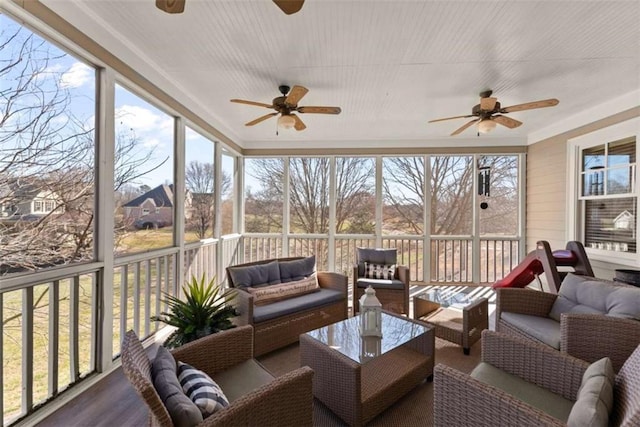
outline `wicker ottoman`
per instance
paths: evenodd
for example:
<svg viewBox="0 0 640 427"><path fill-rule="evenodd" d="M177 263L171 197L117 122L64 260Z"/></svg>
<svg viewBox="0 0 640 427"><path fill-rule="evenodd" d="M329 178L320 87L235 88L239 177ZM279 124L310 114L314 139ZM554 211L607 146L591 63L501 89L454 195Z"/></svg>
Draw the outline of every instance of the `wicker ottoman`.
<svg viewBox="0 0 640 427"><path fill-rule="evenodd" d="M488 300L484 298L470 299L459 294L452 297L444 297L436 291L430 291L415 296L413 300L414 306L414 318L428 323L434 326L436 337L461 345L465 355L469 355L471 346L481 338L482 330L488 329Z"/></svg>

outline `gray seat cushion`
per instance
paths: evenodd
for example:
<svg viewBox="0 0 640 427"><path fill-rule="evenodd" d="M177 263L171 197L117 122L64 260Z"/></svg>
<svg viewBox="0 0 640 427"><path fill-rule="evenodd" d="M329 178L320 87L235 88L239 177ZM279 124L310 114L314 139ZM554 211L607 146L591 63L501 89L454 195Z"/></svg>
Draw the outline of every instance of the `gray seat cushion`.
<svg viewBox="0 0 640 427"><path fill-rule="evenodd" d="M388 280L384 279L359 278L357 281L357 288L365 288L370 285L375 289L377 288L386 289L404 289L404 284L402 281L395 279Z"/></svg>
<svg viewBox="0 0 640 427"><path fill-rule="evenodd" d="M321 306L343 300L344 297L342 292L330 289L322 289L321 287L320 291L284 300L261 306L254 306L254 323L258 323L304 310Z"/></svg>
<svg viewBox="0 0 640 427"><path fill-rule="evenodd" d="M273 261L268 263L245 266L228 267L228 271L232 281L232 286L237 288L266 286L281 283L280 272L278 261Z"/></svg>
<svg viewBox="0 0 640 427"><path fill-rule="evenodd" d="M230 402L235 400L260 387L273 381L274 377L252 358L225 371L218 373L211 377L221 388Z"/></svg>
<svg viewBox="0 0 640 427"><path fill-rule="evenodd" d="M557 298L548 316L560 322L561 313L573 313L606 314L612 316L640 320L640 288L621 286L617 285L613 282L601 280L590 277L568 274L562 284Z"/></svg>
<svg viewBox="0 0 640 427"><path fill-rule="evenodd" d="M501 312L501 320L512 325L525 333L550 346L559 350L561 339L560 323L553 319L546 317L542 317L517 313L507 312Z"/></svg>
<svg viewBox="0 0 640 427"><path fill-rule="evenodd" d="M573 402L563 397L548 390L528 382L517 376L508 373L485 362L481 362L473 370L470 375L483 383L491 385L542 411L563 422L567 422L573 406Z"/></svg>

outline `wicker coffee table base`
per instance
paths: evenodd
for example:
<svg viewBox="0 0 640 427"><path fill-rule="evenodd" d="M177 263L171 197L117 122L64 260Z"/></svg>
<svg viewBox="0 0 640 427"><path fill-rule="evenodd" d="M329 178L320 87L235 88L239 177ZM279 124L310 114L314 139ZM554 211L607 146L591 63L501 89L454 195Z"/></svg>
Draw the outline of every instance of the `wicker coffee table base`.
<svg viewBox="0 0 640 427"><path fill-rule="evenodd" d="M371 360L363 365L311 337L305 334L300 336L300 366L309 366L314 370L313 389L314 396L330 408L334 413L351 426L360 426L368 422L426 379L431 380L433 375L435 337L434 328L401 346ZM414 320L404 318L408 323Z"/></svg>

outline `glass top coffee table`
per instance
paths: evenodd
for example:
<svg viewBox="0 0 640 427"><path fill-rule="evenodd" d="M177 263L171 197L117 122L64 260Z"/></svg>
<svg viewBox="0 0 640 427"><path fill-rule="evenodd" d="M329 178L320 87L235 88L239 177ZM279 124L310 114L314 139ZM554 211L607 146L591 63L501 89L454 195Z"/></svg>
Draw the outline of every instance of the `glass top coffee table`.
<svg viewBox="0 0 640 427"><path fill-rule="evenodd" d="M369 337L361 338L358 328L360 318L356 316L300 335L300 366L310 366L314 371L313 387L314 395L349 425L361 425L369 421L425 379L431 379L433 374L435 337L434 328L421 322L387 312L382 313L382 338Z"/></svg>
<svg viewBox="0 0 640 427"><path fill-rule="evenodd" d="M414 310L414 318L432 324L435 328L435 333L437 337L453 342L463 347L464 354L468 355L472 345L480 339L482 331L488 328L488 302L487 298L474 297L470 295L471 288L466 292L454 292L437 289L432 289L414 296L413 300Z"/></svg>

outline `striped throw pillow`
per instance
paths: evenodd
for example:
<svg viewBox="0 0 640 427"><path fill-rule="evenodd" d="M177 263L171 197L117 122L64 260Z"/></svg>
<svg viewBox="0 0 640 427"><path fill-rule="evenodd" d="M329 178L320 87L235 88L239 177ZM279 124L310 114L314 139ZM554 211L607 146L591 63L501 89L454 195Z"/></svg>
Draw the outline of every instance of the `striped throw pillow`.
<svg viewBox="0 0 640 427"><path fill-rule="evenodd" d="M178 362L178 378L185 394L191 399L200 410L204 419L219 410L229 406L228 400L219 386L205 373L183 362Z"/></svg>
<svg viewBox="0 0 640 427"><path fill-rule="evenodd" d="M395 264L391 265L384 265L365 262L365 278L380 279L385 279L390 280L394 278L396 266Z"/></svg>

